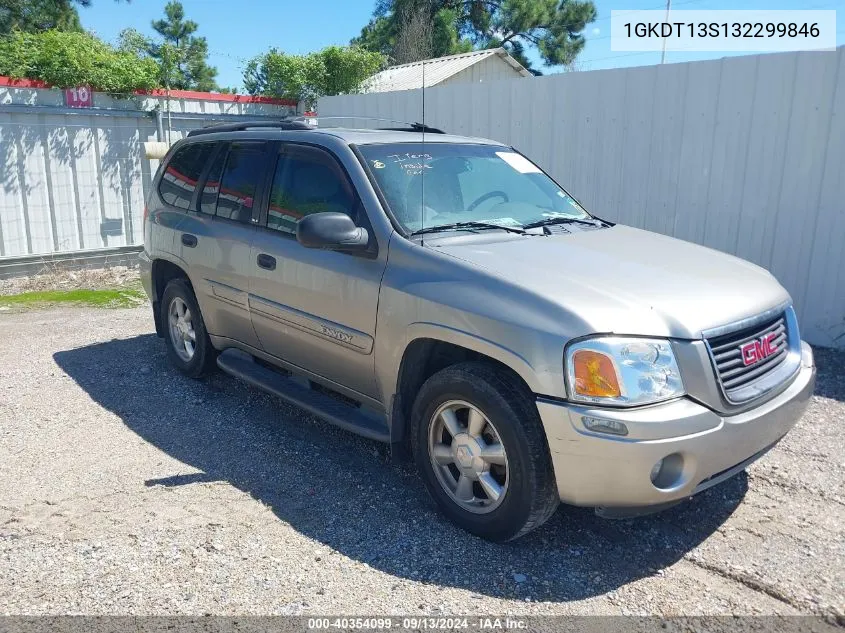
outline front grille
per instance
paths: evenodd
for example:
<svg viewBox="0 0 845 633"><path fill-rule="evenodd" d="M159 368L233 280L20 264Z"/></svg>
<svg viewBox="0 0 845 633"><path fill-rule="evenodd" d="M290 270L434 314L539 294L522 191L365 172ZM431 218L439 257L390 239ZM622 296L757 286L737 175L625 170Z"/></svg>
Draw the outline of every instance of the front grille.
<svg viewBox="0 0 845 633"><path fill-rule="evenodd" d="M786 316L783 312L761 323L726 334L708 338L707 341L720 383L728 399L733 400L732 395L769 375L780 367L789 356L789 335ZM742 346L760 340L773 333L775 338L771 341L772 353L746 366L743 358Z"/></svg>

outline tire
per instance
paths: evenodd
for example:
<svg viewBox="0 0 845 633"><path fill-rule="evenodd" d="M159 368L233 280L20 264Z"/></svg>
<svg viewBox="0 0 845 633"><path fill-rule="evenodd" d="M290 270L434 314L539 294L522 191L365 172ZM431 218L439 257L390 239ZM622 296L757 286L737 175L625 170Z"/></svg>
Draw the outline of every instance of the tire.
<svg viewBox="0 0 845 633"><path fill-rule="evenodd" d="M213 347L207 333L195 295L188 281L182 277L170 281L165 288L160 306L160 316L169 359L181 372L192 378L199 378L211 372L216 366L217 352ZM172 325L171 318L171 308L175 309L178 315L180 305L186 309L188 321L183 320L189 329L188 334L193 337L192 344L194 351L190 354Z"/></svg>
<svg viewBox="0 0 845 633"><path fill-rule="evenodd" d="M533 397L508 371L480 362L465 362L447 368L430 377L419 390L412 411L412 451L426 488L442 512L458 526L480 537L497 542L513 540L540 526L551 517L559 504L559 499L546 438ZM471 493L460 483L463 475L471 482ZM448 431L456 419L460 432L456 435ZM472 435L469 429L480 426L483 432ZM482 421L471 422L480 413ZM500 463L485 463L494 458Z"/></svg>

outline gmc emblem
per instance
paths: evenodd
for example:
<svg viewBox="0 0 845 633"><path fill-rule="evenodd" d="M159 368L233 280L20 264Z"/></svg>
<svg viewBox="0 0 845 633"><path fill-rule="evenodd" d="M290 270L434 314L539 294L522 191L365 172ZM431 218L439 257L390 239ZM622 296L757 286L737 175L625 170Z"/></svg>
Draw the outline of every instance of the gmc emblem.
<svg viewBox="0 0 845 633"><path fill-rule="evenodd" d="M770 356L778 351L778 347L774 342L778 335L774 332L766 335L758 339L748 342L740 347L743 362L746 367L757 363Z"/></svg>

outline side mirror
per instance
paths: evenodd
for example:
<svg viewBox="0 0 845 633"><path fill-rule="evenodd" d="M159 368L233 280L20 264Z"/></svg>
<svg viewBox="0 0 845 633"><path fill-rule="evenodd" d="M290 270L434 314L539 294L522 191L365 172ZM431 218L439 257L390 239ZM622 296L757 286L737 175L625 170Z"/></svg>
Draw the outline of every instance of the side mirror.
<svg viewBox="0 0 845 633"><path fill-rule="evenodd" d="M366 229L356 226L352 219L344 213L330 212L323 212L304 216L297 224L296 237L299 243L308 248L313 248L344 251L359 251L368 249L369 237Z"/></svg>

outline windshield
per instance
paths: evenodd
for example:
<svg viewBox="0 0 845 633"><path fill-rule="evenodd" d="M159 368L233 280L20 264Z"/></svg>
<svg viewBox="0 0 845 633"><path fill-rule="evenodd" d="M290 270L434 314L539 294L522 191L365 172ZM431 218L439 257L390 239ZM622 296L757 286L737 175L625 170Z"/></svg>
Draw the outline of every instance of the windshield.
<svg viewBox="0 0 845 633"><path fill-rule="evenodd" d="M434 143L364 144L358 148L364 156L395 217L410 234L421 229L462 222L481 222L503 226L519 227L556 218L587 219L591 217L579 204L536 166L520 154L502 146L470 144Z"/></svg>

